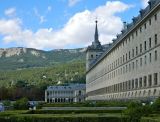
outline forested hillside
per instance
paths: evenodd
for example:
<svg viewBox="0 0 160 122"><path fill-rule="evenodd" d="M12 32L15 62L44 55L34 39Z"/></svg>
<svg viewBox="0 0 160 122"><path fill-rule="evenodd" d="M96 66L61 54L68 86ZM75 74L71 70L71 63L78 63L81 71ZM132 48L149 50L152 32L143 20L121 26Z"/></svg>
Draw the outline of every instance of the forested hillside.
<svg viewBox="0 0 160 122"><path fill-rule="evenodd" d="M59 64L55 66L50 67L38 68L31 68L19 70L4 71L0 71L0 87L1 85L0 92L0 99L12 99L14 100L19 98L25 96L32 100L33 99L39 100L43 100L44 98L44 91L48 85L59 85L67 83L85 83L85 63L81 61L73 61L75 62L71 62L64 64Z"/></svg>

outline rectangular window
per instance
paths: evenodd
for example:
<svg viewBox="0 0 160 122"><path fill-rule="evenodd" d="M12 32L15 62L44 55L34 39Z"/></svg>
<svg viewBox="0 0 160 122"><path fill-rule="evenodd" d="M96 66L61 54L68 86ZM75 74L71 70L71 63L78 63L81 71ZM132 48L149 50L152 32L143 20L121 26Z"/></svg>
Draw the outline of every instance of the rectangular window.
<svg viewBox="0 0 160 122"><path fill-rule="evenodd" d="M123 67L123 75L125 72L125 67Z"/></svg>
<svg viewBox="0 0 160 122"><path fill-rule="evenodd" d="M149 55L149 61L151 64L152 59L151 61L152 57L150 52Z"/></svg>
<svg viewBox="0 0 160 122"><path fill-rule="evenodd" d="M142 44L140 44L140 53L142 53Z"/></svg>
<svg viewBox="0 0 160 122"><path fill-rule="evenodd" d="M154 15L155 21L157 20L157 14Z"/></svg>
<svg viewBox="0 0 160 122"><path fill-rule="evenodd" d="M136 35L137 37L138 33L136 30Z"/></svg>
<svg viewBox="0 0 160 122"><path fill-rule="evenodd" d="M140 34L142 31L142 27L140 27Z"/></svg>
<svg viewBox="0 0 160 122"><path fill-rule="evenodd" d="M155 45L157 45L157 34L155 34Z"/></svg>
<svg viewBox="0 0 160 122"><path fill-rule="evenodd" d="M149 48L151 48L151 38L149 38Z"/></svg>
<svg viewBox="0 0 160 122"><path fill-rule="evenodd" d="M126 65L126 74L128 71L128 65Z"/></svg>
<svg viewBox="0 0 160 122"><path fill-rule="evenodd" d="M134 59L134 49L132 49L132 56Z"/></svg>
<svg viewBox="0 0 160 122"><path fill-rule="evenodd" d="M132 89L134 89L134 80L132 80Z"/></svg>
<svg viewBox="0 0 160 122"><path fill-rule="evenodd" d="M131 64L129 64L129 73L131 70Z"/></svg>
<svg viewBox="0 0 160 122"><path fill-rule="evenodd" d="M126 62L128 60L127 57L127 52L126 55Z"/></svg>
<svg viewBox="0 0 160 122"><path fill-rule="evenodd" d="M151 25L151 19L149 19L149 25Z"/></svg>
<svg viewBox="0 0 160 122"><path fill-rule="evenodd" d="M135 82L135 88L138 88L138 79L136 79Z"/></svg>
<svg viewBox="0 0 160 122"><path fill-rule="evenodd" d="M142 78L139 78L139 87L142 87Z"/></svg>
<svg viewBox="0 0 160 122"><path fill-rule="evenodd" d="M144 81L143 79L144 83L144 87L148 86L147 85L147 76L144 76Z"/></svg>
<svg viewBox="0 0 160 122"><path fill-rule="evenodd" d="M119 57L118 59L118 67L119 65Z"/></svg>
<svg viewBox="0 0 160 122"><path fill-rule="evenodd" d="M125 62L125 58L123 54L123 64Z"/></svg>
<svg viewBox="0 0 160 122"><path fill-rule="evenodd" d="M123 90L125 90L125 82L123 82Z"/></svg>
<svg viewBox="0 0 160 122"><path fill-rule="evenodd" d="M154 73L154 85L157 85L158 83L158 73Z"/></svg>
<svg viewBox="0 0 160 122"><path fill-rule="evenodd" d="M146 22L144 25L145 30L147 27L146 26Z"/></svg>
<svg viewBox="0 0 160 122"><path fill-rule="evenodd" d="M131 87L131 81L129 79L128 84L128 88L130 91Z"/></svg>
<svg viewBox="0 0 160 122"><path fill-rule="evenodd" d="M147 56L145 54L145 62L144 62L146 66L147 62Z"/></svg>
<svg viewBox="0 0 160 122"><path fill-rule="evenodd" d="M134 62L132 62L132 68L134 71Z"/></svg>
<svg viewBox="0 0 160 122"><path fill-rule="evenodd" d="M138 60L136 60L136 70L138 67Z"/></svg>
<svg viewBox="0 0 160 122"><path fill-rule="evenodd" d="M146 47L146 40L144 43L144 50L148 49Z"/></svg>
<svg viewBox="0 0 160 122"><path fill-rule="evenodd" d="M122 65L122 57L120 57L120 61Z"/></svg>
<svg viewBox="0 0 160 122"><path fill-rule="evenodd" d="M157 61L157 49L155 52L155 61Z"/></svg>
<svg viewBox="0 0 160 122"><path fill-rule="evenodd" d="M138 47L136 47L136 55L138 55Z"/></svg>
<svg viewBox="0 0 160 122"><path fill-rule="evenodd" d="M134 39L134 34L132 34L132 39Z"/></svg>
<svg viewBox="0 0 160 122"><path fill-rule="evenodd" d="M140 58L140 66L142 66L142 58Z"/></svg>
<svg viewBox="0 0 160 122"><path fill-rule="evenodd" d="M130 50L129 52L129 60L130 58Z"/></svg>
<svg viewBox="0 0 160 122"><path fill-rule="evenodd" d="M148 78L148 86L151 87L152 85L152 75L149 75Z"/></svg>

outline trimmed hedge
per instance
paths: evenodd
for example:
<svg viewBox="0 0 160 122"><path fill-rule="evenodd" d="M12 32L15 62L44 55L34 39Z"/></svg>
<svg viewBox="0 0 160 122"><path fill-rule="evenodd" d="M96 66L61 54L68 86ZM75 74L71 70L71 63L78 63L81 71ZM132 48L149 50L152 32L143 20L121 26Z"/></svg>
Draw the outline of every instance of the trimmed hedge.
<svg viewBox="0 0 160 122"><path fill-rule="evenodd" d="M126 102L122 101L124 102L118 101L97 101L99 102L87 101L89 102L75 103L50 103L42 104L38 106L39 108L44 107L126 107L129 102Z"/></svg>
<svg viewBox="0 0 160 122"><path fill-rule="evenodd" d="M114 117L93 117L95 116L91 117L61 117L57 116L59 117L53 116L55 117L50 116L46 116L36 115L35 116L29 115L15 115L17 116L12 116L8 118L0 118L0 122L127 122L127 119L126 118Z"/></svg>
<svg viewBox="0 0 160 122"><path fill-rule="evenodd" d="M142 117L140 122L160 122L160 116L159 118L157 117L158 118L154 117Z"/></svg>
<svg viewBox="0 0 160 122"><path fill-rule="evenodd" d="M102 113L120 113L123 111L121 110L36 110L34 111L28 111L27 114L78 114L83 113L81 114L85 113L89 113L92 114L93 113L97 114Z"/></svg>

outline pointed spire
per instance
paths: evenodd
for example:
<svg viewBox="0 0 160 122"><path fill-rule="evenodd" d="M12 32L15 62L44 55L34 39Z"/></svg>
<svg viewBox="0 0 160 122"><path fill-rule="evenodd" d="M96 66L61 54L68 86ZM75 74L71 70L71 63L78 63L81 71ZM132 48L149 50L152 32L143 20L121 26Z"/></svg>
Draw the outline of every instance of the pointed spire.
<svg viewBox="0 0 160 122"><path fill-rule="evenodd" d="M98 21L96 19L95 24L96 22L95 34L95 42L99 42L98 32L98 28L97 25Z"/></svg>

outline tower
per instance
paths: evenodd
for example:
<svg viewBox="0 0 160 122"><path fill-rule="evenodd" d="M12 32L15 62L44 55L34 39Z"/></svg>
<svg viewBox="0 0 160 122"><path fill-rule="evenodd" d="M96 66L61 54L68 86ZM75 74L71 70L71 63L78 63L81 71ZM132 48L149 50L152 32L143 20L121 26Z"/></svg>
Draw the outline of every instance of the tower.
<svg viewBox="0 0 160 122"><path fill-rule="evenodd" d="M94 65L94 63L103 52L103 48L99 40L98 29L97 25L98 21L96 20L95 22L96 24L94 37L94 41L93 41L91 46L88 46L88 47L86 51L86 70L87 72L92 65L93 63Z"/></svg>

